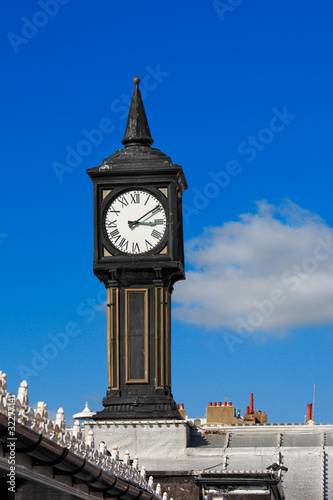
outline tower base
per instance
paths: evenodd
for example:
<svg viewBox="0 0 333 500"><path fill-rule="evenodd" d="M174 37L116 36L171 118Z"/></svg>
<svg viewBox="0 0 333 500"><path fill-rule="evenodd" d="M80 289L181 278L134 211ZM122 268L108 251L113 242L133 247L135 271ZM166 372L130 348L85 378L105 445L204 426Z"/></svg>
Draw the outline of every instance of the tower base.
<svg viewBox="0 0 333 500"><path fill-rule="evenodd" d="M89 421L84 424L86 436L89 430L93 430L95 443L105 442L110 451L116 445L121 456L127 451L125 450L130 450L131 458L139 457L140 464L155 470L159 469L161 461L168 457L173 460L177 457L186 459L186 451L189 441L191 430L191 426L186 420L162 420L158 419L154 420L127 420L120 421L101 421L95 422Z"/></svg>
<svg viewBox="0 0 333 500"><path fill-rule="evenodd" d="M155 396L118 397L105 397L102 402L104 409L96 413L93 419L106 421L109 420L154 420L158 419L169 420L182 420L182 416L177 409L177 406L172 396Z"/></svg>

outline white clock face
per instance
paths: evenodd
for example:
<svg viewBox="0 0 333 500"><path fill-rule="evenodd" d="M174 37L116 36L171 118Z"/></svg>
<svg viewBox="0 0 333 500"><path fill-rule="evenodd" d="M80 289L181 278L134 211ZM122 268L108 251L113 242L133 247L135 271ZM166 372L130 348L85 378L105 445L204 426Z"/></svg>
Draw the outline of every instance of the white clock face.
<svg viewBox="0 0 333 500"><path fill-rule="evenodd" d="M106 232L111 243L119 250L125 253L132 254L139 254L148 252L154 249L161 241L165 235L167 218L166 213L162 204L155 196L147 191L137 190L129 190L118 195L111 203L107 210L105 218L105 226Z"/></svg>

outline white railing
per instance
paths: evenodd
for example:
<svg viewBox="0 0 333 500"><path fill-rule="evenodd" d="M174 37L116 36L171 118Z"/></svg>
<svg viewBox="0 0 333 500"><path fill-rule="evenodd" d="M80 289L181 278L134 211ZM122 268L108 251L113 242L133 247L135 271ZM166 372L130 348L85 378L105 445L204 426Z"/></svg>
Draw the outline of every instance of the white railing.
<svg viewBox="0 0 333 500"><path fill-rule="evenodd" d="M8 416L8 400L13 407L13 400L15 397L15 420L20 424L31 429L63 447L67 448L72 452L104 470L107 471L120 478L131 482L155 495L159 500L167 500L167 493L162 494L160 483L155 488L152 476L147 482L146 477L145 467L138 469L138 458L134 457L132 466L129 451L125 452L123 460L119 459L119 453L116 445L111 452L107 450L106 444L102 441L99 445L97 450L95 447L93 430L88 431L87 435L83 439L83 432L77 419L71 429L66 429L64 413L63 408L59 408L54 422L48 419L47 405L43 402L39 402L36 411L29 406L28 391L28 384L24 380L20 385L17 397L7 392L7 379L6 374L0 371L0 412L4 415Z"/></svg>

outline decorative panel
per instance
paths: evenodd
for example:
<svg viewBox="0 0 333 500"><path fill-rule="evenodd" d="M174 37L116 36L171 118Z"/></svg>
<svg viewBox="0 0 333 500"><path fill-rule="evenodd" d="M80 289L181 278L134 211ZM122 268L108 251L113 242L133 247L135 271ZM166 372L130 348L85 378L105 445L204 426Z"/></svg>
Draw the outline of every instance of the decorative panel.
<svg viewBox="0 0 333 500"><path fill-rule="evenodd" d="M107 338L108 360L108 385L109 389L119 389L119 293L117 288L107 288Z"/></svg>
<svg viewBox="0 0 333 500"><path fill-rule="evenodd" d="M148 289L125 289L125 359L126 383L149 383L149 378L148 370L149 362L149 336L148 313Z"/></svg>

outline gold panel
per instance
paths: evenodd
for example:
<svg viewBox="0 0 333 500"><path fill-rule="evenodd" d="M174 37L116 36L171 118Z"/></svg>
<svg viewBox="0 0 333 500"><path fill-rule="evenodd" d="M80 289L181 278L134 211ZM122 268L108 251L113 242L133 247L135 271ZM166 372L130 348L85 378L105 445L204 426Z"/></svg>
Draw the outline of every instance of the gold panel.
<svg viewBox="0 0 333 500"><path fill-rule="evenodd" d="M103 248L103 253L104 257L113 256L109 251L108 253L108 251L104 246Z"/></svg>
<svg viewBox="0 0 333 500"><path fill-rule="evenodd" d="M148 305L149 297L149 293L148 289L145 288L141 289L125 289L125 365L126 383L149 383L149 309ZM130 319L129 300L130 294L135 294L138 293L144 293L144 351L144 369L145 377L141 379L132 379L131 376L130 371L131 351L130 347L131 341L130 336Z"/></svg>
<svg viewBox="0 0 333 500"><path fill-rule="evenodd" d="M163 193L166 198L168 198L168 189L166 188L159 188L159 190Z"/></svg>
<svg viewBox="0 0 333 500"><path fill-rule="evenodd" d="M167 254L168 250L167 245L158 253L161 254Z"/></svg>
<svg viewBox="0 0 333 500"><path fill-rule="evenodd" d="M111 191L112 190L102 190L102 199L104 200L108 195Z"/></svg>
<svg viewBox="0 0 333 500"><path fill-rule="evenodd" d="M108 387L112 389L119 389L119 371L120 367L119 360L119 293L118 288L108 288L107 291L107 342L108 364Z"/></svg>

